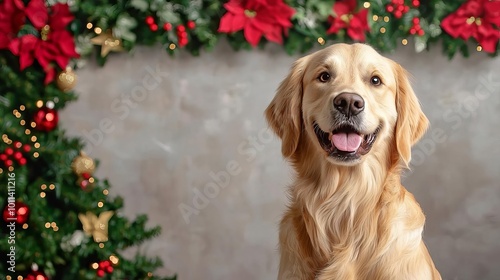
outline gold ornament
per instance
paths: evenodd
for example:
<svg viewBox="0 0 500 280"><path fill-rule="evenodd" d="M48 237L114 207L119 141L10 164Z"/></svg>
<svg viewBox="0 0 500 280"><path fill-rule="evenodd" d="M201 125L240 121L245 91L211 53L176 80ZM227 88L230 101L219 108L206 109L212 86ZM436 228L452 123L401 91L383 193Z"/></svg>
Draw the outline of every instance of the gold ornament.
<svg viewBox="0 0 500 280"><path fill-rule="evenodd" d="M82 151L81 151L79 156L75 157L71 165L73 170L77 175L81 176L84 174L92 175L95 169L95 165L93 159L89 157Z"/></svg>
<svg viewBox="0 0 500 280"><path fill-rule="evenodd" d="M77 76L76 75L73 71L71 67L67 67L64 71L60 72L56 80L57 87L61 90L65 92L72 90L76 84L77 80Z"/></svg>
<svg viewBox="0 0 500 280"><path fill-rule="evenodd" d="M78 214L78 217L82 224L84 232L88 235L93 237L94 241L98 243L108 241L108 223L114 213L113 211L106 211L101 213L98 218L93 212L88 212L85 214Z"/></svg>
<svg viewBox="0 0 500 280"><path fill-rule="evenodd" d="M101 47L101 57L103 57L107 55L110 51L119 52L124 51L121 39L114 37L111 30L107 30L106 32L101 33L97 36L91 39L91 42L95 45L100 45Z"/></svg>

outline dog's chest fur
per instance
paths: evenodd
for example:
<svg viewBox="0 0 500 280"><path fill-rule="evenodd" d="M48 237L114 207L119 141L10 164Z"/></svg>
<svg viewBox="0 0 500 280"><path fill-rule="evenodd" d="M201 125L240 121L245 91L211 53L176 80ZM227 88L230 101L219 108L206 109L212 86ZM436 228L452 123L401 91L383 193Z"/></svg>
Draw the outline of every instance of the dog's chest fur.
<svg viewBox="0 0 500 280"><path fill-rule="evenodd" d="M409 209L421 209L407 204L416 203L407 196L412 196L400 184L398 175L387 176L388 170L381 170L379 162L366 163L348 171L337 168L322 169L322 175L315 178L326 178L321 181L311 181L300 177L291 189L292 199L291 207L283 219L281 227L282 233L280 238L285 238L281 244L290 244L288 250L294 251L303 262L304 269L310 272L311 279L374 279L372 275L379 274L377 267L387 259L393 259L392 252L417 250L420 243L424 221L424 217L421 211L414 211L410 214ZM377 163L379 168L369 168Z"/></svg>

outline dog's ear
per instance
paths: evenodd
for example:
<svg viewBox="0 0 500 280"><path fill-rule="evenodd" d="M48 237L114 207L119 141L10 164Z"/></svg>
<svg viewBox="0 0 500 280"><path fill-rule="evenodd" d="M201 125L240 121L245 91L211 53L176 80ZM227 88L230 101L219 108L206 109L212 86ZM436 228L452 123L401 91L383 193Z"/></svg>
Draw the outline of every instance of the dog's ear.
<svg viewBox="0 0 500 280"><path fill-rule="evenodd" d="M297 148L302 127L301 109L303 85L302 85L306 63L309 57L303 57L294 63L287 77L283 80L278 88L275 96L266 110L265 115L270 127L282 141L282 153L285 158L292 156Z"/></svg>
<svg viewBox="0 0 500 280"><path fill-rule="evenodd" d="M395 130L395 134L396 148L400 158L406 166L407 168L411 159L411 148L423 135L429 126L429 122L422 110L418 100L410 84L407 71L401 66L395 63L395 69L397 84L396 101L397 115L397 120Z"/></svg>

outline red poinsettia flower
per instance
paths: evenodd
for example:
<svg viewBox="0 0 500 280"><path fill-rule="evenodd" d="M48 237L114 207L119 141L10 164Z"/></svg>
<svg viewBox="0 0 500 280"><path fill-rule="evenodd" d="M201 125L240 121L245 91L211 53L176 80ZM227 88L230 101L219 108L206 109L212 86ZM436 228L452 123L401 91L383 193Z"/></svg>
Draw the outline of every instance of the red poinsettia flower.
<svg viewBox="0 0 500 280"><path fill-rule="evenodd" d="M24 5L21 0L4 0L0 5L0 49L8 48L10 41L15 38L21 27L25 23Z"/></svg>
<svg viewBox="0 0 500 280"><path fill-rule="evenodd" d="M231 0L223 5L227 11L221 19L218 32L225 33L230 33L239 31L243 29L245 38L252 46L256 46L259 42L263 35L267 40L282 44L283 39L281 34L287 35L288 29L293 26L290 21L291 17L295 14L295 10L284 3L283 0Z"/></svg>
<svg viewBox="0 0 500 280"><path fill-rule="evenodd" d="M337 33L340 29L347 29L348 36L357 41L365 41L365 32L370 30L368 23L367 17L368 13L368 9L364 8L360 10L356 13L357 5L356 0L342 0L340 1L336 1L333 7L333 9L335 16L329 18L332 25L327 31L327 34L333 34Z"/></svg>
<svg viewBox="0 0 500 280"><path fill-rule="evenodd" d="M500 38L500 1L478 0L470 0L463 4L453 13L447 16L441 23L441 27L450 35L454 38L461 38L464 40L468 40L471 36L481 45L484 51L492 53L494 52Z"/></svg>
<svg viewBox="0 0 500 280"><path fill-rule="evenodd" d="M70 58L75 58L79 57L75 50L75 46L73 36L66 30L66 26L75 18L70 12L67 4L56 3L50 10L50 14L43 0L31 0L23 11L35 28L39 30L41 35L40 38L33 35L25 35L18 38L14 38L9 44L9 48L12 53L20 57L20 68L23 70L34 62L34 58L41 65L46 73L45 84L47 84L53 80L55 76L55 67L50 63L55 62L60 68L66 68Z"/></svg>

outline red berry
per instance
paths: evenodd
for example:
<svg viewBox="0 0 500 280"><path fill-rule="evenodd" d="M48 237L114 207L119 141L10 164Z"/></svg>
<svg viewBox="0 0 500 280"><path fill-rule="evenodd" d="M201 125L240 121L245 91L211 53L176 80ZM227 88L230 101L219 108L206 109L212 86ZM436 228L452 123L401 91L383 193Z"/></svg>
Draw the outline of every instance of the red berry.
<svg viewBox="0 0 500 280"><path fill-rule="evenodd" d="M149 25L150 25L154 24L154 18L151 16L147 16L145 22Z"/></svg>
<svg viewBox="0 0 500 280"><path fill-rule="evenodd" d="M86 173L82 173L82 177L87 180L92 176L90 174L85 172Z"/></svg>
<svg viewBox="0 0 500 280"><path fill-rule="evenodd" d="M412 24L416 24L414 25L419 24L420 20L418 17L414 17L416 18L413 18L412 22L414 23Z"/></svg>
<svg viewBox="0 0 500 280"><path fill-rule="evenodd" d="M424 30L420 29L419 31L418 29L418 34L419 36L423 36L425 34Z"/></svg>
<svg viewBox="0 0 500 280"><path fill-rule="evenodd" d="M0 160L4 161L7 160L7 155L5 154L0 154Z"/></svg>
<svg viewBox="0 0 500 280"><path fill-rule="evenodd" d="M27 162L26 158L22 157L24 158L20 158L18 162L19 162L20 165L25 165Z"/></svg>
<svg viewBox="0 0 500 280"><path fill-rule="evenodd" d="M88 187L89 183L89 181L87 180L83 180L80 182L80 186L82 190L84 190ZM98 265L101 266L101 264Z"/></svg>
<svg viewBox="0 0 500 280"><path fill-rule="evenodd" d="M154 32L158 30L158 25L157 24L153 24L151 25L150 26L150 30Z"/></svg>
<svg viewBox="0 0 500 280"><path fill-rule="evenodd" d="M108 266L106 269L107 274L108 273L112 273L114 269L113 268L112 266Z"/></svg>
<svg viewBox="0 0 500 280"><path fill-rule="evenodd" d="M185 32L186 29L185 28L183 25L178 25L180 26L176 26L178 27L176 28L178 33L183 32Z"/></svg>
<svg viewBox="0 0 500 280"><path fill-rule="evenodd" d="M17 160L21 159L23 156L21 152L18 151L14 153L14 158Z"/></svg>
<svg viewBox="0 0 500 280"><path fill-rule="evenodd" d="M179 32L178 35L179 38L187 38L187 32Z"/></svg>
<svg viewBox="0 0 500 280"><path fill-rule="evenodd" d="M394 11L394 7L392 5L388 5L386 8L387 12L392 13Z"/></svg>
<svg viewBox="0 0 500 280"><path fill-rule="evenodd" d="M410 34L412 34L412 35L416 34L417 30L415 28L411 28L410 30Z"/></svg>
<svg viewBox="0 0 500 280"><path fill-rule="evenodd" d="M184 37L179 39L179 44L181 47L187 45L188 41L188 39Z"/></svg>
<svg viewBox="0 0 500 280"><path fill-rule="evenodd" d="M190 21L187 22L187 27L190 29L194 29L196 26L195 22L190 20Z"/></svg>
<svg viewBox="0 0 500 280"><path fill-rule="evenodd" d="M101 261L100 263L99 261L99 269L104 269L108 266L107 265L105 261Z"/></svg>
<svg viewBox="0 0 500 280"><path fill-rule="evenodd" d="M5 165L8 167L12 166L13 165L13 161L9 159L8 159L4 161Z"/></svg>
<svg viewBox="0 0 500 280"><path fill-rule="evenodd" d="M106 261L103 261L105 268L110 267L111 266L111 262L108 260L104 260Z"/></svg>
<svg viewBox="0 0 500 280"><path fill-rule="evenodd" d="M402 12L407 13L410 9L410 7L408 6L404 6L404 11Z"/></svg>
<svg viewBox="0 0 500 280"><path fill-rule="evenodd" d="M395 11L394 14L395 18L399 18L398 19L402 17L402 12L398 10L399 11Z"/></svg>
<svg viewBox="0 0 500 280"><path fill-rule="evenodd" d="M172 28L172 24L168 22L163 25L163 29L166 31L170 31Z"/></svg>
<svg viewBox="0 0 500 280"><path fill-rule="evenodd" d="M402 12L403 10L404 12L405 6L404 5L398 5L397 10Z"/></svg>
<svg viewBox="0 0 500 280"><path fill-rule="evenodd" d="M420 6L420 1L416 0L415 0L412 2L413 6L418 7Z"/></svg>
<svg viewBox="0 0 500 280"><path fill-rule="evenodd" d="M22 143L18 141L16 141L13 143L15 148L19 148L18 149L22 147Z"/></svg>
<svg viewBox="0 0 500 280"><path fill-rule="evenodd" d="M10 148L6 148L5 150L5 154L10 155L8 156L13 155L14 151L13 149L9 147Z"/></svg>
<svg viewBox="0 0 500 280"><path fill-rule="evenodd" d="M32 149L31 148L28 144L24 144L26 145L23 145L23 150L24 152L28 152Z"/></svg>
<svg viewBox="0 0 500 280"><path fill-rule="evenodd" d="M105 275L105 271L100 269L96 271L96 273L98 277L103 277Z"/></svg>

